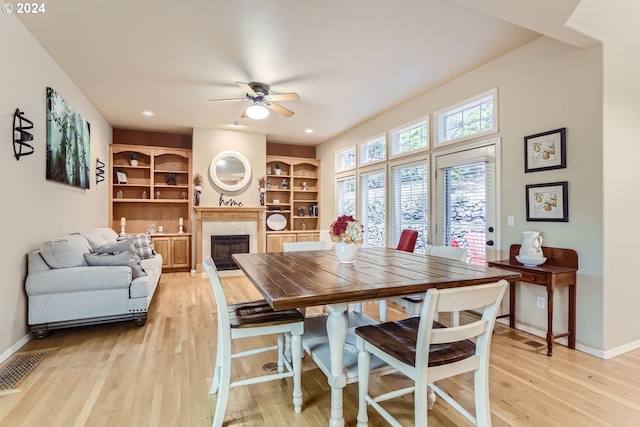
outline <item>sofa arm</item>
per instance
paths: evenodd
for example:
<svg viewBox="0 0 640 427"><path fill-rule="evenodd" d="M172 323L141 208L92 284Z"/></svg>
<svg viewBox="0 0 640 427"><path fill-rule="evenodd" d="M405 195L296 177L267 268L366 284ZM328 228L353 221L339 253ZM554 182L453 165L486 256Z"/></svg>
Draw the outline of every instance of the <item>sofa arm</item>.
<svg viewBox="0 0 640 427"><path fill-rule="evenodd" d="M130 285L132 275L130 266L89 266L85 267L78 267L51 269L44 271L29 272L27 276L25 288L28 296L29 296L100 290L117 289L121 288L128 289Z"/></svg>

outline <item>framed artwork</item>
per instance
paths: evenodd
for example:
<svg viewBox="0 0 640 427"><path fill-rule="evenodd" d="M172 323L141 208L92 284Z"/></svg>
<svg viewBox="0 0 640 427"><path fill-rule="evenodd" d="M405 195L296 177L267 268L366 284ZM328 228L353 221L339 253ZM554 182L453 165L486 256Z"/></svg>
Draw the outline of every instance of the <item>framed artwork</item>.
<svg viewBox="0 0 640 427"><path fill-rule="evenodd" d="M568 181L539 184L526 185L526 208L527 212L526 221L568 222Z"/></svg>
<svg viewBox="0 0 640 427"><path fill-rule="evenodd" d="M127 177L126 173L122 172L116 172L117 176L117 183L120 184L127 184Z"/></svg>
<svg viewBox="0 0 640 427"><path fill-rule="evenodd" d="M566 168L566 128L562 128L554 130L524 137L525 149L525 173L548 170Z"/></svg>
<svg viewBox="0 0 640 427"><path fill-rule="evenodd" d="M46 87L46 178L85 189L90 188L90 124L52 88Z"/></svg>

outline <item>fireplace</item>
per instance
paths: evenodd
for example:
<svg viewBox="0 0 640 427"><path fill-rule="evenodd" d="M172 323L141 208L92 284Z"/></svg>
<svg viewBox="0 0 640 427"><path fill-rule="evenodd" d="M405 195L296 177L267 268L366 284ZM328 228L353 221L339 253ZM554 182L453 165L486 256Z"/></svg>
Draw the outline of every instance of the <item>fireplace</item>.
<svg viewBox="0 0 640 427"><path fill-rule="evenodd" d="M236 253L249 253L249 235L213 235L211 238L211 256L218 270L237 270L238 268L231 256Z"/></svg>

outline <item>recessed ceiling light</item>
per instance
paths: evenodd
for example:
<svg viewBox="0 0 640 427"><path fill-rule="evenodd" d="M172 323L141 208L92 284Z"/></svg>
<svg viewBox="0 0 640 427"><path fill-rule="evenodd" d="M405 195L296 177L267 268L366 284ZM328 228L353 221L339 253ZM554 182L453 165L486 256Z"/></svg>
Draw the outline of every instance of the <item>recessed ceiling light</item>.
<svg viewBox="0 0 640 427"><path fill-rule="evenodd" d="M307 129L306 128L305 133L309 133L309 134L314 132L314 130L312 129Z"/></svg>
<svg viewBox="0 0 640 427"><path fill-rule="evenodd" d="M146 110L142 112L142 115L149 117L155 116L154 115L154 113L152 111Z"/></svg>

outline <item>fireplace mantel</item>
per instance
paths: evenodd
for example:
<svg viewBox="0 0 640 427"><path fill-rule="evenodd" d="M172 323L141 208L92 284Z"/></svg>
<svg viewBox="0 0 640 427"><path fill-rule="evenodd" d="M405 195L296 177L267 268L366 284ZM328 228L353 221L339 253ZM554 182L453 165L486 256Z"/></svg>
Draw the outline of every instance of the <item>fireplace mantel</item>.
<svg viewBox="0 0 640 427"><path fill-rule="evenodd" d="M231 206L227 207L194 207L196 224L195 228L196 238L196 261L196 271L202 272L203 253L202 249L203 241L203 223L210 222L224 222L251 221L257 223L258 248L258 252L264 252L264 217L265 207L244 207Z"/></svg>

